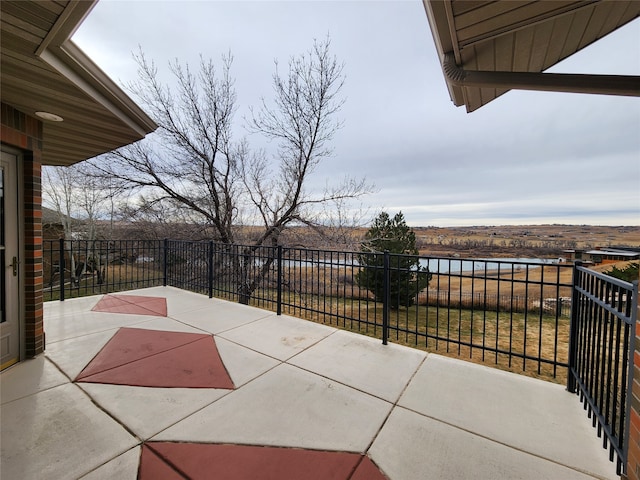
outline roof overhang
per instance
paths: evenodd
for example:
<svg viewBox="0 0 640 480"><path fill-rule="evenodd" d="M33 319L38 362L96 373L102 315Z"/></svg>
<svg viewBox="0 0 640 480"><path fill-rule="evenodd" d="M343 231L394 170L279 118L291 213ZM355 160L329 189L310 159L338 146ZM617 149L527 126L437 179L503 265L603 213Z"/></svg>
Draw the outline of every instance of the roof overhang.
<svg viewBox="0 0 640 480"><path fill-rule="evenodd" d="M62 122L43 121L43 163L51 165L69 165L98 155L139 140L158 127L153 120L140 108L93 62L69 39L98 1L24 1L2 0L0 4L1 11L0 80L2 102L33 117L37 111L50 112L63 118Z"/></svg>
<svg viewBox="0 0 640 480"><path fill-rule="evenodd" d="M640 16L640 2L636 0L588 0L574 1L552 0L532 1L518 0L478 1L456 0L423 0L449 92L455 106L465 105L468 112L472 112L511 89L539 90L633 96L640 96L640 76L567 74L542 73L550 67Z"/></svg>

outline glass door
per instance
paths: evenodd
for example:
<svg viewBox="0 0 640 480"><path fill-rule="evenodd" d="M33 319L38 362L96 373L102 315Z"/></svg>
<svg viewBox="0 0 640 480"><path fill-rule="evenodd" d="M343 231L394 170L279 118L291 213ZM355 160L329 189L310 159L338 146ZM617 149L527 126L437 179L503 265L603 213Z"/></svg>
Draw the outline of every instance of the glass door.
<svg viewBox="0 0 640 480"><path fill-rule="evenodd" d="M17 182L17 155L2 150L0 165L0 288L0 369L3 369L19 361L20 357L19 278L19 237Z"/></svg>

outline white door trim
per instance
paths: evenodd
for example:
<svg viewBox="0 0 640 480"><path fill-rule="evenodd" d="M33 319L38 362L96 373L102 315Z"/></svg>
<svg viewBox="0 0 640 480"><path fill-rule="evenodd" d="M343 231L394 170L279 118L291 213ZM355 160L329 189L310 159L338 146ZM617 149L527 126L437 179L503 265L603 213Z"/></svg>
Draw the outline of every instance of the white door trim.
<svg viewBox="0 0 640 480"><path fill-rule="evenodd" d="M5 210L7 217L7 224L5 230L5 242L8 248L5 260L6 271L2 273L8 281L6 303L12 307L11 311L7 310L7 323L3 324L3 335L8 330L17 337L14 341L15 353L7 360L0 361L0 368L5 368L25 358L24 294L24 239L23 220L22 192L23 177L22 166L22 151L2 145L3 164L6 160L8 167L4 180L5 192L11 202ZM10 267L14 255L18 258L17 276L13 277Z"/></svg>

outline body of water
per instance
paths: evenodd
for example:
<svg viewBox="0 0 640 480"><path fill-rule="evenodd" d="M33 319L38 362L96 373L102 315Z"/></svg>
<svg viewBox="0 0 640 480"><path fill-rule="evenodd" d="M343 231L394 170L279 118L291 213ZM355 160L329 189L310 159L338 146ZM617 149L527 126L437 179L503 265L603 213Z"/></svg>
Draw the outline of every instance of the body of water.
<svg viewBox="0 0 640 480"><path fill-rule="evenodd" d="M431 272L435 273L496 271L499 269L503 272L511 271L512 268L516 271L528 268L536 268L537 265L550 265L559 263L559 259L523 258L515 258L508 258L470 259L448 258L420 258L420 267L428 267ZM354 267L358 265L356 257L347 257L339 255L337 258L327 259L316 261L294 260L289 260L285 259L282 264L286 267L309 267L321 265L321 266L338 268L341 267Z"/></svg>
<svg viewBox="0 0 640 480"><path fill-rule="evenodd" d="M422 267L428 267L430 271L435 273L483 271L494 271L499 269L504 272L509 271L513 268L515 271L522 270L526 268L532 268L531 264L542 265L550 265L559 263L559 259L521 258L478 259L462 259L450 258L428 259L424 258L419 260Z"/></svg>

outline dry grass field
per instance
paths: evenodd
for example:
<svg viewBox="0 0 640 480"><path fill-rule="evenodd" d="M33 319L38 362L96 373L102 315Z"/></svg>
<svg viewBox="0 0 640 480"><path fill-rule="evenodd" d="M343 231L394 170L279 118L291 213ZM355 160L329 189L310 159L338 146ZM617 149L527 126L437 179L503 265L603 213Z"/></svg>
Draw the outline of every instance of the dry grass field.
<svg viewBox="0 0 640 480"><path fill-rule="evenodd" d="M571 279L572 267L545 266L510 270L475 272L475 278L467 272L460 274L434 274L427 290L417 295L415 305L390 310L390 341L436 353L453 356L560 383L566 382L566 368L553 366L551 362L568 363L569 307L570 287ZM383 308L381 302L375 302L372 292L359 288L355 280L356 267L330 267L308 266L285 269L285 278L289 279L283 290L284 313L379 338L382 334ZM551 300L563 297L568 301L563 306Z"/></svg>
<svg viewBox="0 0 640 480"><path fill-rule="evenodd" d="M557 367L538 359L567 363L568 356L569 317L561 317L556 321L556 317L534 312L516 312L420 305L390 311L389 338L390 342L488 365L558 383L566 383L567 368ZM283 313L382 339L382 305L358 299L323 297L308 294L285 297Z"/></svg>
<svg viewBox="0 0 640 480"><path fill-rule="evenodd" d="M525 256L536 256L540 253L550 256L560 256L563 250L577 248L581 249L622 246L631 247L640 247L640 226L600 226L578 225L523 225L519 226L440 227L418 227L414 229L421 248L421 254L452 254L456 253L469 257L489 255L497 257L502 256L516 257Z"/></svg>
<svg viewBox="0 0 640 480"><path fill-rule="evenodd" d="M487 270L477 269L473 272L438 272L434 268L428 288L416 295L414 305L390 311L389 338L391 342L478 362L560 383L566 382L566 368L551 365L567 362L569 327L568 300L571 296L572 267L553 265L542 266L506 265L498 269L495 261L488 264ZM558 258L564 249L604 246L623 246L640 247L640 227L604 227L557 225L512 227L414 228L422 255L437 256L449 259L505 257ZM331 253L326 259L319 251L309 257L299 253L284 262L283 313L381 338L383 311L381 302L375 302L372 292L358 286L355 280L358 267L354 258L344 253ZM96 276L87 276L79 286L67 290L68 297L156 285L162 273L144 264L108 266L104 285L96 285ZM322 244L322 238L311 234L309 229L293 229L284 240L290 245L341 250L334 244ZM276 288L272 278L253 299L251 304L264 308L275 309ZM356 251L367 229L350 229L343 237L343 250ZM45 300L57 299L57 288L45 292ZM229 284L226 291L232 295L237 286ZM596 268L605 272L611 265ZM336 265L326 264L327 258ZM184 288L193 288L185 283Z"/></svg>
<svg viewBox="0 0 640 480"><path fill-rule="evenodd" d="M77 285L72 285L68 277L65 282L65 298L71 298L115 292L154 286L162 284L162 271L143 264L117 264L110 265L104 269L104 277L100 283L95 272L85 274ZM43 301L59 300L60 296L60 286L57 274L53 283L45 285L43 292Z"/></svg>
<svg viewBox="0 0 640 480"><path fill-rule="evenodd" d="M640 248L640 226L605 226L547 224L549 225L523 225L452 227L413 227L416 237L418 247L422 255L447 256L459 256L468 258L497 257L535 257L558 258L567 249L623 246ZM283 233L283 244L311 248L323 248L341 250L358 250L361 241L367 231L367 227L318 230L314 230L307 227L292 227ZM238 237L250 240L256 233L254 227L241 227Z"/></svg>

